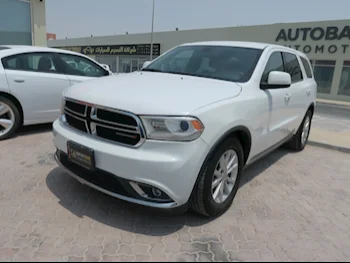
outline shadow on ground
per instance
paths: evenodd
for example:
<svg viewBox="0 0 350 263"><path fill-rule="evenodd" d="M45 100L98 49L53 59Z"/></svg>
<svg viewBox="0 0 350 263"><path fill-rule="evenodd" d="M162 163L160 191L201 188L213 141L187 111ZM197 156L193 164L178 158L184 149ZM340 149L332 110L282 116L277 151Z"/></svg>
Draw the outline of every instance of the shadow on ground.
<svg viewBox="0 0 350 263"><path fill-rule="evenodd" d="M57 167L49 173L46 180L47 186L58 199L60 204L78 217L88 217L92 219L115 228L139 234L154 236L164 236L176 232L185 226L195 227L204 225L216 219L214 218L206 218L191 212L182 213L178 212L167 212L128 203L122 201L108 196L81 184L61 170ZM247 184L257 176L291 151L282 148L278 150L254 164L245 170L243 179L241 185Z"/></svg>
<svg viewBox="0 0 350 263"><path fill-rule="evenodd" d="M31 135L43 133L52 131L52 123L47 124L33 125L29 126L21 127L18 132L14 135L14 137L18 137Z"/></svg>

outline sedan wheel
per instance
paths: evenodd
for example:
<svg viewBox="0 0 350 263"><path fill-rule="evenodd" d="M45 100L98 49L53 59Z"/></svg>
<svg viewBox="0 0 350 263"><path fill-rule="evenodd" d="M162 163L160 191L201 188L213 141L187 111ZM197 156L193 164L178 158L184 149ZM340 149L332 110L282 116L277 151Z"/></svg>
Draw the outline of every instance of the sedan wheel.
<svg viewBox="0 0 350 263"><path fill-rule="evenodd" d="M0 136L4 136L14 127L15 123L15 115L13 111L10 106L5 103L0 101Z"/></svg>
<svg viewBox="0 0 350 263"><path fill-rule="evenodd" d="M19 127L21 123L21 116L18 109L12 101L6 98L2 97L0 97L0 140L3 140L9 138Z"/></svg>

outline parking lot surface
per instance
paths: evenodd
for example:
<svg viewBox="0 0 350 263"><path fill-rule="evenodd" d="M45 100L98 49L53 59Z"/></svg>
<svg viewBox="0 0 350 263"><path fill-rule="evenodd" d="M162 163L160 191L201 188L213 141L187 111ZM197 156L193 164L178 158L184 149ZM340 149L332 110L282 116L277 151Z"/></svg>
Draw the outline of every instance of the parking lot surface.
<svg viewBox="0 0 350 263"><path fill-rule="evenodd" d="M347 261L350 257L350 155L321 148L308 146L302 153L294 153L282 148L247 169L240 189L233 205L229 211L221 217L216 219L204 218L190 212L180 215L171 215L123 202L107 196L80 184L58 169L53 159L54 150L50 126L44 126L27 129L15 138L0 143L0 260L33 261L210 261Z"/></svg>

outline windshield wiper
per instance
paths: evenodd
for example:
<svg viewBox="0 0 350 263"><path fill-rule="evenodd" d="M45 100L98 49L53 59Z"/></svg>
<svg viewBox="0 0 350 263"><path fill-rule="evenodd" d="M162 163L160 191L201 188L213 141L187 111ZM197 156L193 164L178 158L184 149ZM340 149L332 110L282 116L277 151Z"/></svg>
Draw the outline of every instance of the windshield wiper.
<svg viewBox="0 0 350 263"><path fill-rule="evenodd" d="M155 72L164 72L162 70L156 69L150 69L146 68L141 70L142 71Z"/></svg>

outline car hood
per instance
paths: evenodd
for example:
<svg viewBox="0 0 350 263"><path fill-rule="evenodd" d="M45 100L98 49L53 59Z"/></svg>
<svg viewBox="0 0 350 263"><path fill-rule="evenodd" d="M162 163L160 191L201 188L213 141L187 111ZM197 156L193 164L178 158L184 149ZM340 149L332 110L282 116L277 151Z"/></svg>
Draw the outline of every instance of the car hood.
<svg viewBox="0 0 350 263"><path fill-rule="evenodd" d="M238 96L241 91L241 87L235 83L226 81L164 73L146 72L136 72L132 73L110 76L79 83L66 90L64 94L65 97L97 105L128 111L136 114L187 115L197 109L220 101Z"/></svg>

